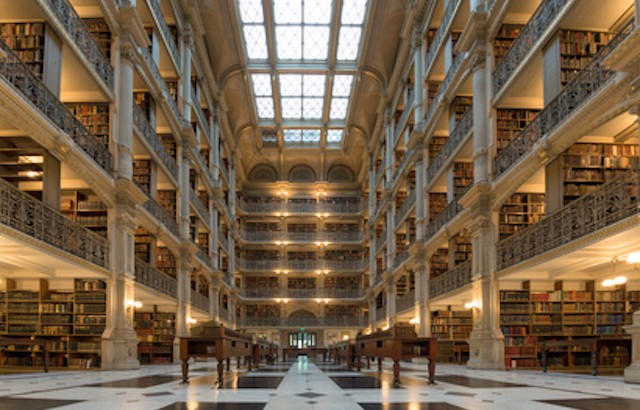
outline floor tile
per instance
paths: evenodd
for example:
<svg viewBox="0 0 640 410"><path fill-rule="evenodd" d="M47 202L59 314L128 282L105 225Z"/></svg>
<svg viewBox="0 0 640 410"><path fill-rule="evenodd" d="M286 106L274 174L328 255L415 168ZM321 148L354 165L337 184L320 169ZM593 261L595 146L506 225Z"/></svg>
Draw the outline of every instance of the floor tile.
<svg viewBox="0 0 640 410"><path fill-rule="evenodd" d="M75 400L64 400L42 399L12 398L14 397L2 397L0 400L0 410L44 410L82 402Z"/></svg>
<svg viewBox="0 0 640 410"><path fill-rule="evenodd" d="M91 384L85 385L89 387L124 388L145 388L167 383L172 382L181 381L183 378L176 376L169 376L156 375L152 376L148 376L136 378Z"/></svg>
<svg viewBox="0 0 640 410"><path fill-rule="evenodd" d="M162 408L158 410L195 410L193 409L202 410L261 410L265 407L265 403L223 403L219 402L215 403L208 403L200 402L195 404L184 402L178 402Z"/></svg>
<svg viewBox="0 0 640 410"><path fill-rule="evenodd" d="M382 383L379 379L375 377L365 376L332 376L329 378L341 388L346 389L367 389L378 388L382 387Z"/></svg>
<svg viewBox="0 0 640 410"><path fill-rule="evenodd" d="M464 410L464 408L447 403L440 402L420 403L411 402L413 403L358 403L365 410Z"/></svg>
<svg viewBox="0 0 640 410"><path fill-rule="evenodd" d="M436 382L440 381L467 387L476 388L493 388L516 387L522 387L527 385L483 379L466 377L462 376L449 375L447 376L436 376Z"/></svg>
<svg viewBox="0 0 640 410"><path fill-rule="evenodd" d="M228 389L236 389L234 388L243 389L277 389L284 377L278 376L242 376L237 378L237 380L225 380L221 388Z"/></svg>
<svg viewBox="0 0 640 410"><path fill-rule="evenodd" d="M566 407L573 409L586 410L636 410L640 409L640 400L612 397L607 397L607 398L573 400L540 400L541 402Z"/></svg>

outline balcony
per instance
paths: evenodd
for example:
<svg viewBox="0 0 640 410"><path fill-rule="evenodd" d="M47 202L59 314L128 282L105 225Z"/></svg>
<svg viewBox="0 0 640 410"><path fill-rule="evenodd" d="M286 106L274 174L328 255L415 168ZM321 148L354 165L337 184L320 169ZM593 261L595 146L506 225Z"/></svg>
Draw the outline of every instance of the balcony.
<svg viewBox="0 0 640 410"><path fill-rule="evenodd" d="M404 295L396 298L396 312L401 312L413 308L415 304L415 290L411 290L411 291Z"/></svg>
<svg viewBox="0 0 640 410"><path fill-rule="evenodd" d="M271 231L253 231L243 230L239 232L241 237L244 241L255 242L287 241L294 242L324 242L328 241L333 242L361 242L364 238L363 234L359 231L347 232L293 232Z"/></svg>
<svg viewBox="0 0 640 410"><path fill-rule="evenodd" d="M309 289L284 289L274 288L270 289L264 288L255 289L247 288L243 288L240 293L244 298L267 299L275 299L279 298L288 299L359 299L365 296L362 289L329 289L325 288Z"/></svg>
<svg viewBox="0 0 640 410"><path fill-rule="evenodd" d="M459 74L460 68L463 62L467 56L467 52L460 52L455 58L450 68L449 68L443 81L440 85L427 112L425 114L423 124L425 125L430 124L435 116L435 113L437 109L442 103L444 99L444 95L448 90L449 85L453 82L454 78Z"/></svg>
<svg viewBox="0 0 640 410"><path fill-rule="evenodd" d="M176 182L179 178L179 171L175 160L169 153L144 114L137 104L133 103L133 124L139 135L142 136L144 141L151 152L157 155L166 172L173 177Z"/></svg>
<svg viewBox="0 0 640 410"><path fill-rule="evenodd" d="M382 232L384 233L379 237L376 238L375 243L375 251L377 254L379 250L383 248L386 242L387 238L386 232Z"/></svg>
<svg viewBox="0 0 640 410"><path fill-rule="evenodd" d="M0 178L0 224L58 249L85 260L105 269L109 269L109 243L107 239L72 221L57 211L16 188L11 184Z"/></svg>
<svg viewBox="0 0 640 410"><path fill-rule="evenodd" d="M150 199L143 204L144 209L148 211L153 217L164 225L176 238L180 237L179 227L174 217L169 214L155 199Z"/></svg>
<svg viewBox="0 0 640 410"><path fill-rule="evenodd" d="M204 249L199 245L197 245L198 249L196 254L197 258L201 260L204 264L212 270L213 270L213 262L212 258L205 249Z"/></svg>
<svg viewBox="0 0 640 410"><path fill-rule="evenodd" d="M178 50L165 19L160 5L160 0L146 0L147 3L151 11L151 13L159 29L160 33L171 56L176 67L179 67L180 62Z"/></svg>
<svg viewBox="0 0 640 410"><path fill-rule="evenodd" d="M349 272L353 272L360 271L366 268L367 264L364 260L290 260L286 261L276 260L261 260L238 259L238 267L242 270L267 270L274 271L278 270L303 271L321 271L328 270L332 272L340 271Z"/></svg>
<svg viewBox="0 0 640 410"><path fill-rule="evenodd" d="M278 212L297 213L307 213L311 214L322 213L360 213L364 208L364 203L360 200L352 202L324 202L302 203L274 201L262 202L248 202L242 199L239 204L240 208L245 212L252 213L274 213Z"/></svg>
<svg viewBox="0 0 640 410"><path fill-rule="evenodd" d="M81 60L87 61L93 74L103 82L103 86L112 93L113 89L113 70L108 59L96 43L92 35L87 27L68 0L37 0L47 15L53 18L55 24L70 37L71 41L66 43L69 46L81 56Z"/></svg>
<svg viewBox="0 0 640 410"><path fill-rule="evenodd" d="M573 0L544 0L539 6L527 24L522 29L519 35L514 41L502 60L493 73L493 96L498 95L502 88L510 79L523 62L527 60L527 56L537 49L536 44L545 34L546 30L553 25L553 21L563 15L563 9L568 5L573 3Z"/></svg>
<svg viewBox="0 0 640 410"><path fill-rule="evenodd" d="M629 217L640 214L640 200L639 195L640 183L638 171L629 172L601 186L595 191L579 198L560 209L546 216L543 220L524 229L501 241L497 245L497 271L503 270L552 250L557 249L575 240L592 235Z"/></svg>
<svg viewBox="0 0 640 410"><path fill-rule="evenodd" d="M59 100L33 72L28 66L21 61L4 41L0 41L0 54L4 54L4 58L0 58L0 77L14 88L24 99L28 101L50 121L52 125L56 126L69 136L84 152L110 175L112 171L112 156L106 147L93 136Z"/></svg>
<svg viewBox="0 0 640 410"><path fill-rule="evenodd" d="M435 278L429 279L429 297L432 299L456 290L472 283L472 266L471 261L467 261L458 265L454 268Z"/></svg>
<svg viewBox="0 0 640 410"><path fill-rule="evenodd" d="M386 306L381 306L383 307L377 308L376 313L376 322L385 320L387 316L387 310Z"/></svg>
<svg viewBox="0 0 640 410"><path fill-rule="evenodd" d="M205 225L209 226L210 222L210 215L207 208L193 188L190 188L190 201L196 211L204 221Z"/></svg>
<svg viewBox="0 0 640 410"><path fill-rule="evenodd" d="M461 4L463 0L449 0L438 28L433 38L431 46L430 46L425 59L425 73L427 77L435 61L437 55L443 44L443 40L445 36L449 31L450 25L457 10Z"/></svg>
<svg viewBox="0 0 640 410"><path fill-rule="evenodd" d="M614 73L605 69L601 63L633 30L633 24L629 23L604 47L598 52L591 62L574 77L563 89L554 100L531 121L495 158L493 164L494 175L498 177L503 174L526 155L531 152L534 145L555 129L583 106L589 99L613 79Z"/></svg>
<svg viewBox="0 0 640 410"><path fill-rule="evenodd" d="M408 260L410 255L407 251L400 251L394 258L393 263L394 269L396 269L401 266L404 262Z"/></svg>
<svg viewBox="0 0 640 410"><path fill-rule="evenodd" d="M380 164L378 167L377 171L376 169L375 180L375 185L377 185L381 179L384 174L385 166L384 168L383 164Z"/></svg>
<svg viewBox="0 0 640 410"><path fill-rule="evenodd" d="M182 122L182 118L175 102L170 94L167 86L160 72L156 63L153 59L152 56L147 48L141 47L138 51L150 73L158 88L160 91L161 100L167 104L174 117L174 119L179 129L183 127Z"/></svg>
<svg viewBox="0 0 640 410"><path fill-rule="evenodd" d="M396 186L395 185L403 172L403 171L405 167L409 161L413 156L410 152L406 152L401 162L399 163L394 172L392 186Z"/></svg>
<svg viewBox="0 0 640 410"><path fill-rule="evenodd" d="M177 284L176 279L159 270L152 267L147 263L141 259L137 258L135 262L135 281L140 284L145 286L158 292L173 298L177 298Z"/></svg>
<svg viewBox="0 0 640 410"><path fill-rule="evenodd" d="M457 215L461 213L464 209L458 202L458 198L463 197L474 184L470 184L466 187L458 194L456 199L448 204L443 211L430 221L426 228L426 233L425 233L427 240L428 240L436 235L440 229L454 219Z"/></svg>
<svg viewBox="0 0 640 410"><path fill-rule="evenodd" d="M404 203L401 204L396 213L396 218L395 222L397 227L404 219L412 208L416 201L417 196L416 195L415 189L411 189L411 190L407 192L407 196Z"/></svg>
<svg viewBox="0 0 640 410"><path fill-rule="evenodd" d="M402 132L406 125L407 120L411 112L413 112L414 94L413 92L410 92L405 102L403 112L400 117L394 131L394 135L393 146L395 146L398 142L398 140Z"/></svg>
<svg viewBox="0 0 640 410"><path fill-rule="evenodd" d="M191 306L205 312L209 312L210 308L210 301L208 297L203 295L200 293L195 291L191 291Z"/></svg>
<svg viewBox="0 0 640 410"><path fill-rule="evenodd" d="M342 317L246 317L238 323L238 327L242 328L251 327L289 327L298 328L303 327L307 328L318 327L354 327L358 328L366 326L365 318L359 317L340 316Z"/></svg>
<svg viewBox="0 0 640 410"><path fill-rule="evenodd" d="M432 182L434 181L438 173L447 162L461 146L466 137L473 128L473 110L471 107L457 125L438 154L429 165L426 175L426 180Z"/></svg>
<svg viewBox="0 0 640 410"><path fill-rule="evenodd" d="M192 86L191 90L192 96L192 106L196 114L196 117L205 135L204 139L209 140L209 125L207 121L206 117L199 101L197 97L196 91Z"/></svg>

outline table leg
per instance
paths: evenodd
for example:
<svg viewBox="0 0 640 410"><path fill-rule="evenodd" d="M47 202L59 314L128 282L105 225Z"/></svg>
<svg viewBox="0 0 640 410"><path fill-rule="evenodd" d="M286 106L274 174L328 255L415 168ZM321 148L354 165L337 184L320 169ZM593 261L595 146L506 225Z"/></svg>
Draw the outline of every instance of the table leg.
<svg viewBox="0 0 640 410"><path fill-rule="evenodd" d="M224 364L223 361L218 361L217 367L218 377L218 387L220 387L223 383L224 368ZM229 359L227 359L227 367L229 363Z"/></svg>
<svg viewBox="0 0 640 410"><path fill-rule="evenodd" d="M366 356L366 365L367 369L370 369L370 357L368 356Z"/></svg>
<svg viewBox="0 0 640 410"><path fill-rule="evenodd" d="M43 352L43 358L44 372L48 372L49 370L49 350L45 343L43 346L44 351Z"/></svg>
<svg viewBox="0 0 640 410"><path fill-rule="evenodd" d="M394 375L393 381L394 387L398 387L400 384L400 377L399 379L400 373L400 365L398 360L394 360L393 367L393 377Z"/></svg>
<svg viewBox="0 0 640 410"><path fill-rule="evenodd" d="M226 370L229 371L230 371L230 358L227 358L226 361Z"/></svg>
<svg viewBox="0 0 640 410"><path fill-rule="evenodd" d="M591 353L591 362L592 370L591 374L594 376L598 375L597 374L598 362L597 354L597 350L595 348Z"/></svg>
<svg viewBox="0 0 640 410"><path fill-rule="evenodd" d="M182 369L182 384L187 384L189 381L188 376L189 366L188 362L189 358L188 357L182 359L181 367Z"/></svg>
<svg viewBox="0 0 640 410"><path fill-rule="evenodd" d="M381 373L382 371L382 358L380 357L377 358L378 368L378 372Z"/></svg>
<svg viewBox="0 0 640 410"><path fill-rule="evenodd" d="M429 363L428 367L429 373L429 380L431 384L435 384L435 360L429 358Z"/></svg>
<svg viewBox="0 0 640 410"><path fill-rule="evenodd" d="M241 366L241 356L237 356L237 368L238 370Z"/></svg>
<svg viewBox="0 0 640 410"><path fill-rule="evenodd" d="M248 357L247 355L246 360L249 372L250 371L252 371L252 359L249 355Z"/></svg>
<svg viewBox="0 0 640 410"><path fill-rule="evenodd" d="M543 372L546 373L547 371L547 350L544 348L543 347L541 354L541 359L543 368Z"/></svg>

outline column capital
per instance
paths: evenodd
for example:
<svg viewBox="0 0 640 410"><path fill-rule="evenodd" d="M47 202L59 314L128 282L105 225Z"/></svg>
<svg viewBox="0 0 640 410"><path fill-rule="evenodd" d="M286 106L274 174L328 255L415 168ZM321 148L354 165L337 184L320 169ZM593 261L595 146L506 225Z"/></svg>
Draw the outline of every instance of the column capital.
<svg viewBox="0 0 640 410"><path fill-rule="evenodd" d="M130 61L135 63L136 55L136 48L132 39L126 38L121 42L120 47L120 54L122 58Z"/></svg>
<svg viewBox="0 0 640 410"><path fill-rule="evenodd" d="M194 35L193 30L191 25L187 23L187 24L184 25L182 33L183 40L185 44L185 46L189 48L189 49L193 49L195 45L194 42Z"/></svg>
<svg viewBox="0 0 640 410"><path fill-rule="evenodd" d="M421 21L415 21L413 25L412 32L412 41L411 48L412 46L412 51L416 53L419 53L421 49L423 41L423 39L420 27L421 27L420 22Z"/></svg>

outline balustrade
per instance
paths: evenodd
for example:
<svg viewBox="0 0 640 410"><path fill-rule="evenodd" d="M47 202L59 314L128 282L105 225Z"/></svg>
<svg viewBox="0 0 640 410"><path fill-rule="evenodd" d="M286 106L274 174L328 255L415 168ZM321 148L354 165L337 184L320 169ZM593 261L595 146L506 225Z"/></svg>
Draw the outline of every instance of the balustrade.
<svg viewBox="0 0 640 410"><path fill-rule="evenodd" d="M415 290L411 290L411 291L404 295L396 298L396 311L399 312L410 309L411 308L415 305Z"/></svg>
<svg viewBox="0 0 640 410"><path fill-rule="evenodd" d="M467 55L467 52L461 52L456 56L443 81L440 85L437 92L434 97L424 117L424 123L429 124L432 120L435 114L437 108L444 95L450 84L458 73L459 69Z"/></svg>
<svg viewBox="0 0 640 410"><path fill-rule="evenodd" d="M406 251L401 251L394 257L393 264L394 268L398 268L403 263L407 260L409 259L409 253Z"/></svg>
<svg viewBox="0 0 640 410"><path fill-rule="evenodd" d="M138 105L134 103L133 106L133 125L148 144L151 149L159 158L162 163L174 179L178 180L179 178L177 165L174 158L169 153L144 114Z"/></svg>
<svg viewBox="0 0 640 410"><path fill-rule="evenodd" d="M459 204L458 199L466 194L473 185L474 184L470 184L458 193L456 198L446 206L444 210L439 214L427 225L426 232L426 238L429 239L436 235L439 230L449 222L455 218L464 208Z"/></svg>
<svg viewBox="0 0 640 410"><path fill-rule="evenodd" d="M160 0L147 0L147 4L148 4L152 14L159 28L161 35L164 40L168 50L172 57L175 63L179 66L180 62L179 56L178 49L167 23L164 17L160 4Z"/></svg>
<svg viewBox="0 0 640 410"><path fill-rule="evenodd" d="M177 283L176 279L159 270L152 267L144 261L136 257L135 266L135 281L140 284L148 287L165 295L175 298L177 297Z"/></svg>
<svg viewBox="0 0 640 410"><path fill-rule="evenodd" d="M407 120L409 116L413 111L414 95L413 91L411 91L404 105L404 109L397 123L394 133L394 138L393 143L394 147L398 140L401 133L405 127Z"/></svg>
<svg viewBox="0 0 640 410"><path fill-rule="evenodd" d="M209 312L210 308L210 304L209 299L207 296L201 294L201 293L195 291L191 291L191 306L206 312Z"/></svg>
<svg viewBox="0 0 640 410"><path fill-rule="evenodd" d="M425 74L428 76L433 65L439 50L441 49L444 37L448 33L450 24L455 14L455 13L462 1L460 0L449 0L446 8L444 11L443 17L433 38L425 59Z"/></svg>
<svg viewBox="0 0 640 410"><path fill-rule="evenodd" d="M209 225L210 221L210 217L207 206L205 206L200 198L193 188L190 188L190 198L191 204L193 204L196 210L204 219L205 225Z"/></svg>
<svg viewBox="0 0 640 410"><path fill-rule="evenodd" d="M143 207L156 219L160 222L174 235L179 238L180 236L179 227L174 217L167 212L165 208L160 205L156 200L152 198L143 204Z"/></svg>
<svg viewBox="0 0 640 410"><path fill-rule="evenodd" d="M413 189L407 192L407 196L404 203L398 208L396 215L396 226L402 221L416 201L416 194L415 189Z"/></svg>
<svg viewBox="0 0 640 410"><path fill-rule="evenodd" d="M429 294L430 298L435 298L442 295L460 288L471 283L472 281L472 266L471 261L466 261L438 276L429 280Z"/></svg>
<svg viewBox="0 0 640 410"><path fill-rule="evenodd" d="M473 125L473 110L471 107L456 126L454 130L443 146L438 154L430 164L427 170L426 177L427 181L433 182L438 172L452 156L459 147L464 139L472 129Z"/></svg>

